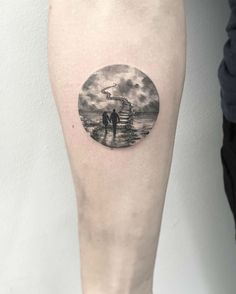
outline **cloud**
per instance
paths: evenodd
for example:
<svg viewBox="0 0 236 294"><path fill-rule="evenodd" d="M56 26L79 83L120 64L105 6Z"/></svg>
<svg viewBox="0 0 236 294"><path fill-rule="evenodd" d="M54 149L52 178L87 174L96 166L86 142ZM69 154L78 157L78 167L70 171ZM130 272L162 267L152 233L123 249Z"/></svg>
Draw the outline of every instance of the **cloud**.
<svg viewBox="0 0 236 294"><path fill-rule="evenodd" d="M147 100L147 96L146 96L142 94L138 97L140 102L142 103L146 101Z"/></svg>
<svg viewBox="0 0 236 294"><path fill-rule="evenodd" d="M87 96L91 98L89 99L94 102L96 102L98 98L97 95L92 94L94 93L88 93Z"/></svg>
<svg viewBox="0 0 236 294"><path fill-rule="evenodd" d="M159 112L159 105L158 101L154 101L156 100L152 101L151 101L143 107L142 111L145 112Z"/></svg>
<svg viewBox="0 0 236 294"><path fill-rule="evenodd" d="M79 107L84 110L102 110L109 109L114 106L114 101L110 100L111 101L106 100L106 96L101 91L104 87L112 86L115 82L119 86L108 90L112 96L122 96L127 98L132 104L137 111L153 111L158 108L159 102L159 97L155 86L151 80L142 72L135 68L125 65L112 65L101 69L91 75L83 85L79 95ZM120 102L116 103L115 107L119 107Z"/></svg>
<svg viewBox="0 0 236 294"><path fill-rule="evenodd" d="M91 88L89 87L94 87L95 85L95 83L97 78L96 74L92 74L94 75L91 75L83 85L82 90L85 91L89 90Z"/></svg>

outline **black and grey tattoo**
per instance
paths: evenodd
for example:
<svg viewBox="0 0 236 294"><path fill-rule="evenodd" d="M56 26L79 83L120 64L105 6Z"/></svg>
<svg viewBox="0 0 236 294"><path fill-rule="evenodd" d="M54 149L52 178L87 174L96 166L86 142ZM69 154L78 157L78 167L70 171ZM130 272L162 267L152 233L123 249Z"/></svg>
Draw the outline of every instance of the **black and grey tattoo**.
<svg viewBox="0 0 236 294"><path fill-rule="evenodd" d="M147 135L152 128L157 118L159 111L159 96L156 87L149 77L141 71L136 68L126 65L118 64L104 67L92 74L83 85L79 95L79 114L84 127L93 139L106 146L113 148L118 148L131 146Z"/></svg>

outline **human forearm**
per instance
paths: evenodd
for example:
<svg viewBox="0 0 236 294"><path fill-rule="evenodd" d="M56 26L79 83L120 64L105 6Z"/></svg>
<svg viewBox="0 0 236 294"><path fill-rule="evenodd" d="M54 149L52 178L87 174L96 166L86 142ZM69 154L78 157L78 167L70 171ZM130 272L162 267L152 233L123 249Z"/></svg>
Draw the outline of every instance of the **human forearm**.
<svg viewBox="0 0 236 294"><path fill-rule="evenodd" d="M51 78L67 144L78 197L78 202L83 294L150 294L152 290L152 278L164 200L170 165L176 124L183 83L185 66L185 47L184 14L182 1L161 0L140 2L119 0L87 1L62 1L51 1L49 28L49 58ZM134 66L147 73L157 88L160 96L160 110L156 124L150 134L136 145L123 149L110 149L99 144L86 135L77 111L78 95L82 84L92 72L104 66L114 64L126 64Z"/></svg>

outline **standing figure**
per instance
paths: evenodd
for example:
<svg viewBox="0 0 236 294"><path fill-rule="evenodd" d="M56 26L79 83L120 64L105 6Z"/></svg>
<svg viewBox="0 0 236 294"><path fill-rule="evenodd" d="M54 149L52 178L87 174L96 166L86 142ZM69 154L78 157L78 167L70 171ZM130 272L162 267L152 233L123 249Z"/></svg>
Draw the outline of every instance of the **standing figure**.
<svg viewBox="0 0 236 294"><path fill-rule="evenodd" d="M115 137L116 133L117 123L120 122L120 118L115 109L113 109L113 111L110 116L110 121L112 122L113 130L113 134Z"/></svg>
<svg viewBox="0 0 236 294"><path fill-rule="evenodd" d="M102 115L102 119L105 129L106 133L107 132L107 128L108 124L110 121L110 119L106 111L104 111Z"/></svg>

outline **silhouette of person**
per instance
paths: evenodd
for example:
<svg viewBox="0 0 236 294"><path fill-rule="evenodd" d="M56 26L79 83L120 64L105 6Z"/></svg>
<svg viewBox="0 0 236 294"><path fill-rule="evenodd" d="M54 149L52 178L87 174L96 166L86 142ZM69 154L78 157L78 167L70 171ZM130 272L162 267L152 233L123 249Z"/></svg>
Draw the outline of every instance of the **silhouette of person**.
<svg viewBox="0 0 236 294"><path fill-rule="evenodd" d="M113 134L115 137L116 133L117 123L120 122L120 118L115 109L113 109L113 111L110 116L110 121L112 122L113 130Z"/></svg>
<svg viewBox="0 0 236 294"><path fill-rule="evenodd" d="M106 111L104 111L102 115L102 121L104 125L105 129L105 131L107 131L107 127L109 122L110 122L110 119Z"/></svg>

